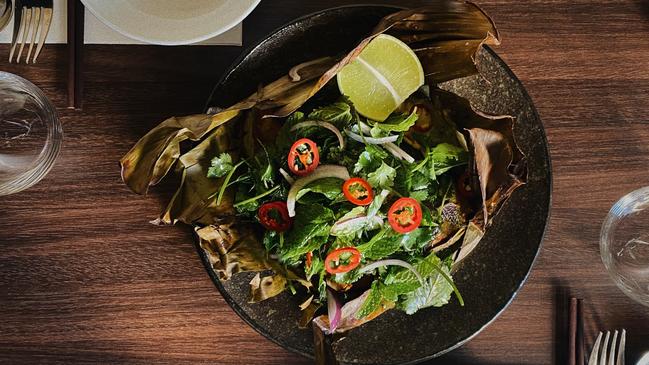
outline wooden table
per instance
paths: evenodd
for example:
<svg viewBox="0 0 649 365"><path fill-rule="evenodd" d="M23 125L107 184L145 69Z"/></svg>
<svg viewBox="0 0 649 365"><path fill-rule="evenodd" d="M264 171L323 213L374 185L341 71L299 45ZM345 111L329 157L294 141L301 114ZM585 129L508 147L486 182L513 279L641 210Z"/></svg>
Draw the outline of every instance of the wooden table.
<svg viewBox="0 0 649 365"><path fill-rule="evenodd" d="M23 76L42 88L58 107L66 136L61 155L52 172L35 188L0 199L0 364L64 364L87 363L136 364L307 364L311 361L282 349L252 330L229 308L214 287L192 248L190 231L177 227L155 228L150 223L171 191L170 185L155 189L146 197L134 195L121 183L117 161L139 137L167 116L200 112L213 84L243 49L238 47L86 46L84 111L66 111L66 47L47 45L37 65L7 65L8 46L0 46L1 69ZM649 351L649 309L627 299L609 279L599 258L598 241L600 225L611 204L623 194L649 183L649 3L645 0L487 0L479 2L498 22L504 44L496 50L526 85L546 126L553 162L555 190L551 222L542 252L527 284L499 319L468 344L434 364L537 364L562 363L564 335L556 320L562 312L561 292L567 291L585 299L587 342L591 344L596 328L628 328L629 359L637 358L641 349ZM354 3L341 0L265 0L245 22L245 46L250 46L268 32L295 17L328 7ZM390 3L416 4L422 1L394 1Z"/></svg>

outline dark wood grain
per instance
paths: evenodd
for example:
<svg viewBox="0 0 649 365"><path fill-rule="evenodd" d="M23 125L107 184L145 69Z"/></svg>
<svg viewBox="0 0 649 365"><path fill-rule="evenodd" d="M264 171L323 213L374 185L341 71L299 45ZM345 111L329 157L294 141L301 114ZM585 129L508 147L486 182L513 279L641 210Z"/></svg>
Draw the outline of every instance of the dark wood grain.
<svg viewBox="0 0 649 365"><path fill-rule="evenodd" d="M0 69L24 76L42 88L58 107L65 133L62 153L54 169L40 184L27 191L0 199L0 363L7 364L107 364L306 364L310 361L286 351L256 333L234 314L215 289L191 246L191 233L180 227L157 228L148 224L172 189L166 184L144 197L131 194L120 181L117 161L139 137L165 117L200 112L211 89L227 66L243 51L238 47L86 46L83 112L66 110L66 47L47 45L36 65L10 65L0 56ZM614 201L631 190L649 184L649 2L642 0L486 0L479 3L494 17L502 33L503 45L496 50L526 85L545 124L553 160L554 186L552 218L542 252L527 284L500 318L464 347L435 362L441 364L538 364L565 363L564 342L556 346L562 332L556 320L565 309L557 293L560 289L584 300L585 342L591 344L597 329L628 328L628 360L637 359L641 350L649 350L649 310L625 297L608 277L599 258L598 239L601 222ZM245 22L245 47L290 19L327 7L354 3L341 0L265 0ZM416 5L423 1L376 1L372 2ZM6 55L9 48L0 45L0 55Z"/></svg>

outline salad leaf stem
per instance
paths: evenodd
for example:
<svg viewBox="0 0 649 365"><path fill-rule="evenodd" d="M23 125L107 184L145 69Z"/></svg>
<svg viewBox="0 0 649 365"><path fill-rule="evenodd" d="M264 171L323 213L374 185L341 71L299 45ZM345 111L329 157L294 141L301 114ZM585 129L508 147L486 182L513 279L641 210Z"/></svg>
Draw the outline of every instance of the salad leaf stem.
<svg viewBox="0 0 649 365"><path fill-rule="evenodd" d="M245 163L245 159L234 165L234 166L226 176L219 190L216 203L218 207L221 203L222 199L226 189L227 188L232 177L234 173L237 169L240 166Z"/></svg>
<svg viewBox="0 0 649 365"><path fill-rule="evenodd" d="M434 269L436 271L450 284L453 289L454 292L461 306L464 306L464 301L462 296L457 287L451 278L446 274L442 268L438 265L434 263L431 263L431 265Z"/></svg>
<svg viewBox="0 0 649 365"><path fill-rule="evenodd" d="M256 196L237 203L232 206L235 207L235 208L252 202L262 198L268 195L272 194L272 193L280 188L280 185L276 185L276 186L268 190L267 191Z"/></svg>

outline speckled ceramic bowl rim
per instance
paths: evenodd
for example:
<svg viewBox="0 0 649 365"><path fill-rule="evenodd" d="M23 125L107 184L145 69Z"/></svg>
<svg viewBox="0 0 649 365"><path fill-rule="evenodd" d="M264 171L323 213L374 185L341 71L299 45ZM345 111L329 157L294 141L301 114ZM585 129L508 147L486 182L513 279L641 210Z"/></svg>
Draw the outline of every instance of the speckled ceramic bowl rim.
<svg viewBox="0 0 649 365"><path fill-rule="evenodd" d="M522 287L527 281L541 251L551 218L552 195L553 189L552 162L548 148L547 153L548 172L547 172L549 193L546 220L537 250L524 277L510 298L496 314L486 323L471 335L461 340L454 345L446 349L410 362L398 363L402 365L415 364L441 356L460 347L475 337L496 320L511 304ZM259 333L271 341L284 348L309 358L313 358L313 354L302 351L290 345L274 338L256 323L231 297L212 268L208 258L204 251L200 246L197 239L194 244L208 274L221 295L234 311L250 326ZM377 4L358 4L329 8L302 16L291 21L276 29L244 51L225 72L214 88L208 100L208 104L214 93L233 71L234 72L244 59L257 50L262 44L288 26L301 21L327 12L344 8L373 7L380 7L398 10L405 7ZM485 45L484 49L501 65L509 77L519 86L524 98L529 104L534 118L540 121L540 117L531 97L522 83L502 59L489 47ZM542 123L539 127L542 131L544 145L548 146L547 137ZM211 106L206 104L205 111Z"/></svg>

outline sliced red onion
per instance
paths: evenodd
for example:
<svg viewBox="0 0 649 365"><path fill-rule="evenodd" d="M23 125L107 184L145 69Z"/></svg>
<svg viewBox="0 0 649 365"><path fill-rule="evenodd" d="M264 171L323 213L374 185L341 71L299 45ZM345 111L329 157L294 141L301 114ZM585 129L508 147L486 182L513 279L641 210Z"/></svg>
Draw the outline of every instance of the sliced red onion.
<svg viewBox="0 0 649 365"><path fill-rule="evenodd" d="M289 173L282 168L279 168L279 171L280 173L291 186L295 181L290 175Z"/></svg>
<svg viewBox="0 0 649 365"><path fill-rule="evenodd" d="M394 143L390 142L383 145L386 150L394 155L398 159L407 161L409 163L414 163L415 159ZM370 134L371 130L370 126L363 122L359 122L362 134Z"/></svg>
<svg viewBox="0 0 649 365"><path fill-rule="evenodd" d="M329 334L333 334L338 326L341 318L342 307L336 296L331 289L327 288L327 303L329 323Z"/></svg>
<svg viewBox="0 0 649 365"><path fill-rule="evenodd" d="M377 138L365 136L362 136L356 133L350 131L346 131L346 134L351 138L359 142L364 143L372 144L381 145L389 143L396 141L399 137L398 135L393 135L385 137Z"/></svg>
<svg viewBox="0 0 649 365"><path fill-rule="evenodd" d="M368 134L368 136L371 132L371 128L370 126L363 122L359 122L360 128L361 126L361 132L364 134Z"/></svg>
<svg viewBox="0 0 649 365"><path fill-rule="evenodd" d="M316 180L329 177L333 177L345 180L351 179L349 173L344 166L334 165L321 165L312 173L296 180L291 187L288 193L287 204L288 212L290 217L295 217L295 208L297 193L310 183Z"/></svg>
<svg viewBox="0 0 649 365"><path fill-rule="evenodd" d="M342 135L339 129L332 124L327 122L321 121L304 121L306 122L301 122L294 125L291 129L291 132L301 128L310 127L316 126L325 128L333 132L337 136L339 143L341 149L344 149L344 140Z"/></svg>
<svg viewBox="0 0 649 365"><path fill-rule="evenodd" d="M363 267L359 269L359 273L362 274L373 270L380 267L387 266L399 266L407 269L411 271L415 275L422 286L424 286L424 282L423 278L413 266L407 262L402 260L396 259L388 259L376 261Z"/></svg>
<svg viewBox="0 0 649 365"><path fill-rule="evenodd" d="M399 159L404 160L411 164L414 163L415 159L398 146L397 145L392 143L389 143L384 145L385 149L387 150Z"/></svg>

